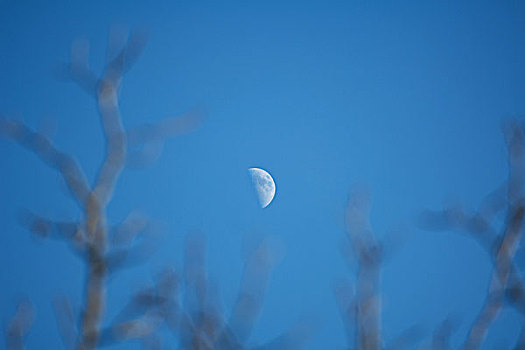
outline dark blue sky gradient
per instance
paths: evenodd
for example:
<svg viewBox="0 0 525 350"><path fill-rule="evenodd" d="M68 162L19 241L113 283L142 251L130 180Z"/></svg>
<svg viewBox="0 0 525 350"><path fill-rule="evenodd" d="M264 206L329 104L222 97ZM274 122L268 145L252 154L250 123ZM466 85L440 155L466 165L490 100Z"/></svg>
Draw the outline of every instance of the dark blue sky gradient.
<svg viewBox="0 0 525 350"><path fill-rule="evenodd" d="M417 230L413 220L423 208L441 209L448 200L458 201L473 210L483 197L505 180L507 170L505 145L500 126L503 119L525 113L525 3L517 1L456 1L238 2L170 2L108 1L39 3L23 0L0 0L0 112L23 119L34 128L46 116L57 119L56 145L75 155L92 181L104 153L103 139L94 101L72 83L57 82L52 73L58 62L68 60L71 42L79 36L91 42L91 64L98 73L103 64L108 30L113 23L149 29L151 38L143 55L124 80L120 105L126 127L181 114L197 104L206 107L207 118L196 132L168 141L160 159L148 170L125 170L109 208L110 219L118 223L135 207L164 223L162 245L147 265L122 273L109 284L109 316L115 313L132 290L146 282L166 264L181 267L184 235L192 228L200 228L209 238L209 271L220 288L226 307L231 306L240 280L244 245L251 235L275 235L286 244L286 256L273 275L253 341L268 339L282 332L303 314L314 315L322 327L307 349L341 349L346 341L332 288L334 279L353 277L340 253L340 241L344 238L343 215L349 188L355 183L365 183L373 192L372 222L379 238L398 230L404 243L383 269L383 326L386 342L413 324L420 324L429 332L450 313L462 322L452 339L455 347L462 343L469 325L482 304L491 272L489 256L470 238L453 232L435 233ZM82 299L83 267L63 243L35 241L16 221L21 207L55 218L73 218L78 214L59 176L28 151L5 140L0 140L0 287L0 316L4 322L13 313L15 297L24 293L36 304L38 315L26 346L30 349L59 348L60 342L50 302L57 293L66 293L78 308ZM254 165L266 169L274 176L278 190L273 203L263 211L259 208L246 170ZM508 309L501 315L489 335L485 350L512 345L519 332L519 314Z"/></svg>

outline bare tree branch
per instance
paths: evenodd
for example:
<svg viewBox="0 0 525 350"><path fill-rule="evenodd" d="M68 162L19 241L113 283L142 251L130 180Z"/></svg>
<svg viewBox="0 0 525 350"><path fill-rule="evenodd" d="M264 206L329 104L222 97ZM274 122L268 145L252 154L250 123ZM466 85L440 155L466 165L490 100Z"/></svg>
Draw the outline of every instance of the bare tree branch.
<svg viewBox="0 0 525 350"><path fill-rule="evenodd" d="M525 209L522 202L523 192L524 153L523 132L517 125L510 125L507 130L507 141L509 152L509 173L508 192L507 196L508 200L508 215L506 224L501 242L495 253L494 262L494 269L485 303L470 330L466 341L464 345L465 350L478 349L484 340L488 331L498 314L503 305L505 292L511 271L512 262L522 235L524 220Z"/></svg>
<svg viewBox="0 0 525 350"><path fill-rule="evenodd" d="M72 307L69 301L66 297L59 297L54 300L53 304L58 328L64 345L66 349L71 350L77 346L78 342L78 330L76 326L76 322Z"/></svg>
<svg viewBox="0 0 525 350"><path fill-rule="evenodd" d="M370 194L365 189L354 189L349 198L345 217L347 234L350 240L354 255L358 258L358 265L356 287L356 321L357 332L355 342L355 348L366 350L377 350L383 348L381 330L381 298L379 292L380 274L381 264L384 258L382 245L377 241L372 233L368 218L371 204Z"/></svg>
<svg viewBox="0 0 525 350"><path fill-rule="evenodd" d="M469 233L489 254L494 266L487 296L481 309L470 329L463 347L467 350L478 349L483 343L490 328L505 303L505 294L510 295L517 290L509 290L508 283L517 269L513 261L523 233L525 211L524 202L523 183L525 171L524 166L524 142L523 131L517 123L509 123L505 129L509 158L509 179L504 185L486 197L477 212L472 216L465 214L462 210L457 208L434 212L426 211L421 218L420 225L425 229L437 230L462 229ZM493 226L493 222L497 214L505 209L506 218L501 235Z"/></svg>
<svg viewBox="0 0 525 350"><path fill-rule="evenodd" d="M160 155L164 146L165 141L170 138L190 132L200 125L204 113L202 108L195 108L187 113L179 117L166 118L155 123L151 123L132 128L127 133L129 152L126 161L126 166L133 168L140 168L146 166L151 162L156 160Z"/></svg>
<svg viewBox="0 0 525 350"><path fill-rule="evenodd" d="M24 339L33 323L35 316L35 311L33 306L29 300L23 300L18 304L15 315L11 319L6 329L6 345L8 350L21 350L25 349L24 343Z"/></svg>
<svg viewBox="0 0 525 350"><path fill-rule="evenodd" d="M60 173L64 179L74 199L77 201L81 208L84 208L86 200L90 191L88 184L83 172L80 167L73 158L55 148L51 141L46 137L33 131L23 124L19 122L10 120L4 118L0 118L0 136L8 138L35 153L46 164Z"/></svg>

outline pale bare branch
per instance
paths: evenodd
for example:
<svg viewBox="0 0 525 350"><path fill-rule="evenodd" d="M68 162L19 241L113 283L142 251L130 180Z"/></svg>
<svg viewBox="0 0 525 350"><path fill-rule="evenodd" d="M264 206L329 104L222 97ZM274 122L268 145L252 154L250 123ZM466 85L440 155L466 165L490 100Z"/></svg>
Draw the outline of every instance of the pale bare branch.
<svg viewBox="0 0 525 350"><path fill-rule="evenodd" d="M78 330L76 326L76 322L74 314L73 309L69 301L66 297L60 297L55 299L53 303L57 324L62 341L66 349L73 350L77 346L78 342Z"/></svg>
<svg viewBox="0 0 525 350"><path fill-rule="evenodd" d="M35 311L33 306L30 301L23 299L17 306L16 313L11 319L6 329L6 339L7 343L6 345L8 350L21 350L25 349L24 340L28 332L34 321L35 315Z"/></svg>
<svg viewBox="0 0 525 350"><path fill-rule="evenodd" d="M37 155L43 162L60 173L64 179L73 197L83 209L85 206L86 200L90 191L87 181L83 172L78 164L72 157L58 150L47 137L33 131L21 122L0 118L0 136L6 137L19 144L27 148Z"/></svg>

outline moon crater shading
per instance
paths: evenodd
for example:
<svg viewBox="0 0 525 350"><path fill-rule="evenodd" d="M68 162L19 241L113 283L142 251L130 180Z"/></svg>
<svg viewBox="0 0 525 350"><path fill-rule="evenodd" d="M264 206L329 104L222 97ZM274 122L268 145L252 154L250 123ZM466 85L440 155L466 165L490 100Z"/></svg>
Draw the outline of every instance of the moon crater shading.
<svg viewBox="0 0 525 350"><path fill-rule="evenodd" d="M262 208L267 207L272 201L275 195L276 189L275 183L273 179L270 174L266 171L260 168L249 168L248 171L251 177L252 183L256 191L259 203Z"/></svg>

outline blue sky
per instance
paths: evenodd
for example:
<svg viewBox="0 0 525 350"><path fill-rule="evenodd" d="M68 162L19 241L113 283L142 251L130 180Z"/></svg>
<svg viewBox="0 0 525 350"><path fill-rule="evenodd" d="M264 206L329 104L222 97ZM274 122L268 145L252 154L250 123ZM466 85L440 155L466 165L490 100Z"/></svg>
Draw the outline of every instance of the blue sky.
<svg viewBox="0 0 525 350"><path fill-rule="evenodd" d="M343 348L345 338L332 288L334 279L353 276L340 254L345 204L351 184L364 183L372 190L374 201L371 220L379 238L399 230L405 243L385 266L382 280L384 303L383 326L387 342L412 324L421 324L430 331L449 314L458 315L461 325L452 339L459 346L484 297L492 268L487 255L472 239L452 232L430 233L415 228L414 219L423 208L440 208L449 200L460 201L471 210L507 177L506 152L501 130L501 120L525 113L525 70L525 5L517 1L449 2L394 1L300 2L142 2L106 1L53 3L0 0L0 112L22 119L35 128L45 118L57 119L56 145L76 156L92 180L105 151L95 103L72 83L57 82L52 73L58 62L67 60L73 39L83 37L91 42L91 66L101 71L108 29L114 24L150 30L150 40L142 57L125 78L121 94L121 109L126 127L178 115L197 105L206 107L207 117L197 131L167 142L162 157L146 170L125 170L108 211L115 223L136 207L163 223L162 245L147 266L124 272L109 285L109 305L121 305L130 288L144 284L164 265L181 266L185 232L197 227L209 236L209 271L219 285L226 305L232 305L242 272L243 246L253 235L278 237L286 245L286 255L272 277L253 340L263 340L279 334L303 314L315 315L322 327L307 348ZM22 147L0 139L0 219L4 230L0 235L0 317L5 321L15 308L13 302L20 293L30 297L39 312L27 348L56 348L60 342L49 301L58 293L67 293L78 305L82 297L83 267L62 243L35 241L16 221L21 207L56 218L78 215L57 174ZM278 184L274 202L265 210L259 209L246 169L255 166L269 170ZM504 312L490 333L486 348L512 344L519 331L519 316L513 311Z"/></svg>

